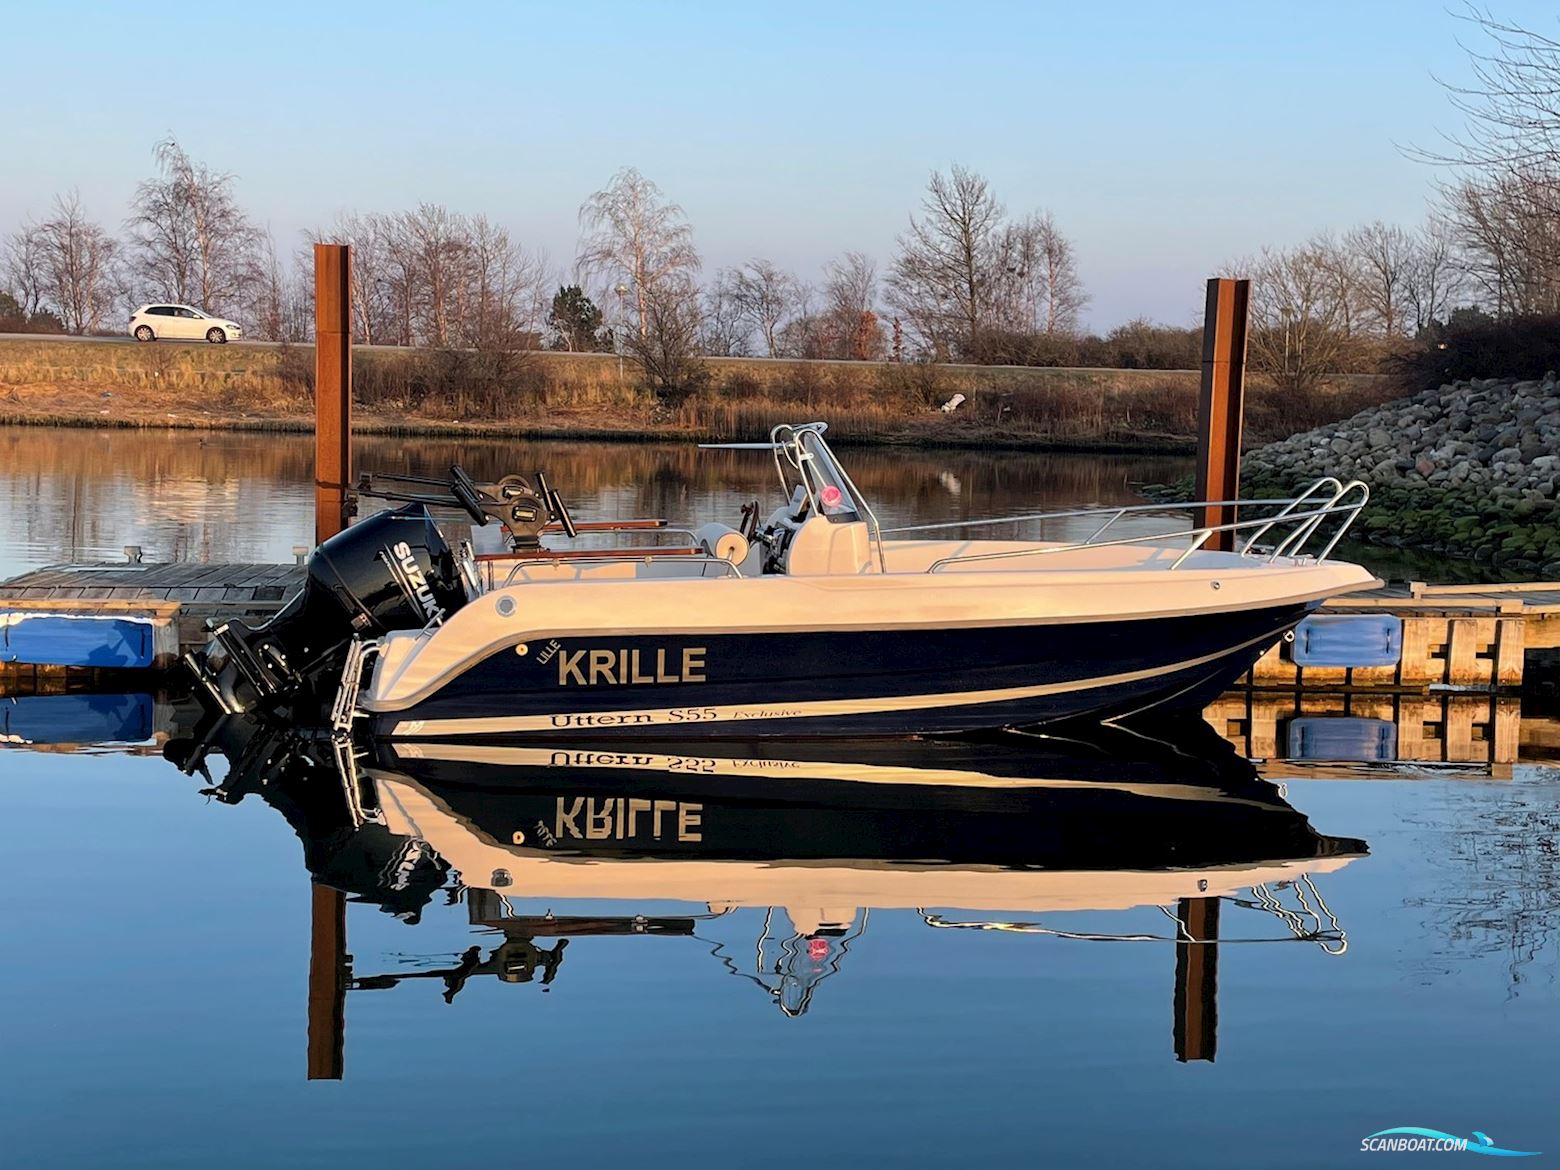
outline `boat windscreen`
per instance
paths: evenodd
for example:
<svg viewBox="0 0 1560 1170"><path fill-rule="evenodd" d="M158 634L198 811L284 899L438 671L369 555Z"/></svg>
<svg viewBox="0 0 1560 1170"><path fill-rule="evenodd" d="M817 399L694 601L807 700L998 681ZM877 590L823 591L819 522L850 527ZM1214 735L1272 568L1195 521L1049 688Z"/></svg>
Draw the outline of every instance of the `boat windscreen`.
<svg viewBox="0 0 1560 1170"><path fill-rule="evenodd" d="M776 460L783 488L789 493L793 491L793 485L799 482L816 512L838 522L855 522L863 519L853 485L822 436L820 426L780 427L775 428Z"/></svg>

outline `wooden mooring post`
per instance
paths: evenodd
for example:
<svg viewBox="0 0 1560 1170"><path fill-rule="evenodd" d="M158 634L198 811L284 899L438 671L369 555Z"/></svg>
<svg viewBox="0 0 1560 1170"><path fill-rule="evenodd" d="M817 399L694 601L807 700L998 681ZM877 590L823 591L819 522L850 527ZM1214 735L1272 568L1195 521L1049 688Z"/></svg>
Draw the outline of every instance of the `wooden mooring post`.
<svg viewBox="0 0 1560 1170"><path fill-rule="evenodd" d="M351 467L351 428L352 340L350 271L350 245L315 243L316 359L315 398L316 415L315 458L316 544L343 530L347 521L346 507Z"/></svg>
<svg viewBox="0 0 1560 1170"><path fill-rule="evenodd" d="M1189 898L1179 900L1177 908L1178 939L1176 949L1174 1043L1177 1061L1214 1061L1217 1048L1217 970L1220 902L1218 898Z"/></svg>
<svg viewBox="0 0 1560 1170"><path fill-rule="evenodd" d="M347 977L345 897L342 891L316 883L311 889L311 946L308 982L308 1021L307 1076L308 1080L341 1080L344 1073L344 1020Z"/></svg>
<svg viewBox="0 0 1560 1170"><path fill-rule="evenodd" d="M314 247L315 267L316 338L315 542L326 541L346 527L349 482L351 474L352 299L350 245L317 243ZM311 890L311 951L309 973L307 1079L340 1080L344 1071L344 1018L347 972L345 895L339 890L316 883Z"/></svg>
<svg viewBox="0 0 1560 1170"><path fill-rule="evenodd" d="M1215 277L1207 282L1200 395L1196 498L1205 501L1232 501L1238 498L1240 453L1243 426L1244 384L1250 281ZM1199 524L1209 526L1233 523L1237 518L1236 509L1228 503L1205 507ZM1233 552L1235 532L1214 532L1204 547Z"/></svg>
<svg viewBox="0 0 1560 1170"><path fill-rule="evenodd" d="M1239 518L1232 502L1238 498L1244 403L1244 381L1250 289L1250 281L1214 277L1207 282L1200 395L1196 499L1215 502L1204 507L1198 524L1208 526L1231 524ZM1192 898L1179 901L1177 919L1181 939L1176 945L1174 1050L1179 1061L1214 1060L1217 1040L1217 970L1219 903L1217 898ZM1223 551L1235 551L1235 532L1213 532L1203 547Z"/></svg>

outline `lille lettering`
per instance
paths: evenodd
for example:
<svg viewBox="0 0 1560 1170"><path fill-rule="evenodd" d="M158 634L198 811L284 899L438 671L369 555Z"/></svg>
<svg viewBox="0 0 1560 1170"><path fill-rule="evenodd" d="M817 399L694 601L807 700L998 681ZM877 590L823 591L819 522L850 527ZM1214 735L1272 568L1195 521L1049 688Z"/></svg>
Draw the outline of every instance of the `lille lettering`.
<svg viewBox="0 0 1560 1170"><path fill-rule="evenodd" d="M639 649L595 649L559 652L557 656L559 685L629 685L699 683L706 681L705 647L691 647L680 650L680 663L674 658L669 662L669 651L656 649L652 670L646 650L643 660Z"/></svg>

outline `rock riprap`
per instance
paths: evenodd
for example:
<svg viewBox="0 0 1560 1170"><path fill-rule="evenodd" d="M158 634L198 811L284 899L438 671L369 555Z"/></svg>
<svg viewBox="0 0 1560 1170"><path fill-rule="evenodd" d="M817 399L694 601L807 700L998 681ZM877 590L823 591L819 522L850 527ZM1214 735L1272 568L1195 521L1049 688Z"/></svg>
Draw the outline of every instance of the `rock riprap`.
<svg viewBox="0 0 1560 1170"><path fill-rule="evenodd" d="M1346 420L1302 433L1247 453L1242 462L1242 496L1288 493L1324 475L1365 480L1372 488L1371 503L1350 535L1377 543L1422 548L1516 570L1560 574L1560 384L1553 373L1538 381L1473 380L1449 384L1361 412Z"/></svg>

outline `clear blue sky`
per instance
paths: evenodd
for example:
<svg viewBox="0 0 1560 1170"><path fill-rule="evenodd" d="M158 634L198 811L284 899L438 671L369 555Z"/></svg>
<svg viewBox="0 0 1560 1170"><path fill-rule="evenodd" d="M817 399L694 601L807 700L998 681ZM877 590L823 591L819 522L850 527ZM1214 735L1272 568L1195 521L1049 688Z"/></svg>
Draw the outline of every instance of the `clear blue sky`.
<svg viewBox="0 0 1560 1170"><path fill-rule="evenodd" d="M0 121L0 232L74 185L97 218L117 223L137 180L150 173L152 143L170 131L197 157L238 175L241 200L289 252L301 228L329 221L338 209L397 210L424 199L490 215L563 267L573 256L578 204L622 165L636 165L686 208L709 269L764 254L811 277L828 257L855 247L886 261L930 170L956 160L987 175L1011 211L1048 207L1074 241L1093 302L1087 319L1102 328L1140 314L1186 323L1200 311L1200 281L1228 257L1374 218L1411 224L1421 220L1436 172L1401 155L1399 144L1430 144L1458 122L1433 76L1467 78L1462 39L1474 33L1437 0L1204 3L851 3L468 3L441 5L295 3L0 3L7 114ZM1552 3L1491 0L1497 16L1560 33Z"/></svg>

